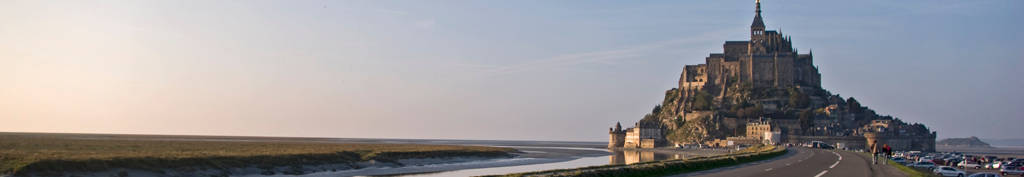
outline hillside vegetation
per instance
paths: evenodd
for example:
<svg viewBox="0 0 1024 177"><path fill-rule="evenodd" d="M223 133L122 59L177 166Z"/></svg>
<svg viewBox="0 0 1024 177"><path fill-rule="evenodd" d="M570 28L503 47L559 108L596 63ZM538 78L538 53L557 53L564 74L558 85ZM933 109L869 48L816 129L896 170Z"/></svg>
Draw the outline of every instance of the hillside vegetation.
<svg viewBox="0 0 1024 177"><path fill-rule="evenodd" d="M920 123L907 123L895 117L877 114L874 110L862 105L854 97L844 98L819 87L807 86L775 87L754 87L748 82L728 82L725 87L706 87L698 89L688 90L673 88L666 91L662 102L641 118L640 122L657 122L666 126L666 140L675 143L684 143L703 142L715 139L723 139L729 136L743 136L745 132L745 123L765 118L798 122L795 128L782 128L786 135L832 136L850 135L857 129L875 120L891 120L895 126L907 127L909 134L928 134L932 131ZM815 121L834 121L842 124L827 128L833 132L815 131L826 129L819 127L828 125L815 125ZM731 119L732 124L726 124L725 119Z"/></svg>

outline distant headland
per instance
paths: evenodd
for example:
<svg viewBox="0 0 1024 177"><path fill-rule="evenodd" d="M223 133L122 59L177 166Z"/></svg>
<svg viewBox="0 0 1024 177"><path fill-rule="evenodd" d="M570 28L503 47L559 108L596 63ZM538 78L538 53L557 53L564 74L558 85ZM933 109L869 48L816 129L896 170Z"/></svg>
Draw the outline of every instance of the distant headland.
<svg viewBox="0 0 1024 177"><path fill-rule="evenodd" d="M983 141L977 137L971 136L973 137L961 138L949 138L941 140L935 143L940 146L955 147L978 148L993 148L991 145Z"/></svg>

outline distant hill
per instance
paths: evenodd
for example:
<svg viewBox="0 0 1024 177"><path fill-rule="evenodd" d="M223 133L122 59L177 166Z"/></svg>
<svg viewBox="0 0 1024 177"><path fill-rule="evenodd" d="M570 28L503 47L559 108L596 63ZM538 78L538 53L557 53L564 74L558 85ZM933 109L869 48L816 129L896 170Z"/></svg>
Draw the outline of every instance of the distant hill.
<svg viewBox="0 0 1024 177"><path fill-rule="evenodd" d="M1024 147L1024 139L986 139L988 138L982 140L989 143L993 146L994 146L998 147L1003 146Z"/></svg>
<svg viewBox="0 0 1024 177"><path fill-rule="evenodd" d="M949 138L941 140L935 143L938 146L960 147L979 148L992 148L992 146L976 137L972 136L967 138Z"/></svg>

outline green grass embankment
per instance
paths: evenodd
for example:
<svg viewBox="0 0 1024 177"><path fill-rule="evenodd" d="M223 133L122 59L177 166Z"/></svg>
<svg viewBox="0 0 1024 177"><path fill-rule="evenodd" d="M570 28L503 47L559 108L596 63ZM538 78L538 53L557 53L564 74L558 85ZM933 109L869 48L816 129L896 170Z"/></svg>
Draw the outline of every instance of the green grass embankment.
<svg viewBox="0 0 1024 177"><path fill-rule="evenodd" d="M909 176L910 177L934 177L938 175L931 174L929 170L928 172L927 170L921 169L905 166L895 162L890 159L886 159L888 160L888 164L898 169ZM872 154L865 152L857 152L861 155L863 155L867 158L870 159L872 155Z"/></svg>
<svg viewBox="0 0 1024 177"><path fill-rule="evenodd" d="M890 165L898 169L906 174L910 177L931 177L938 176L925 171L924 171L914 168L905 166L895 162L891 160L889 160L889 165Z"/></svg>
<svg viewBox="0 0 1024 177"><path fill-rule="evenodd" d="M182 170L224 169L253 167L268 170L278 167L295 167L305 165L350 164L367 161L388 162L396 163L399 159L465 157L507 157L516 150L509 148L439 145L405 144L345 144L320 142L282 141L258 142L242 141L171 140L149 139L94 139L54 135L0 134L0 176L5 175L23 176L27 174L52 175L68 172L95 172L118 168L143 170L160 173L167 169Z"/></svg>
<svg viewBox="0 0 1024 177"><path fill-rule="evenodd" d="M728 154L680 160L673 160L646 162L626 165L611 165L595 166L571 169L565 169L498 175L492 175L496 177L547 176L592 176L637 177L663 176L711 169L767 159L785 154L787 149L774 146L764 146L746 149L746 150Z"/></svg>

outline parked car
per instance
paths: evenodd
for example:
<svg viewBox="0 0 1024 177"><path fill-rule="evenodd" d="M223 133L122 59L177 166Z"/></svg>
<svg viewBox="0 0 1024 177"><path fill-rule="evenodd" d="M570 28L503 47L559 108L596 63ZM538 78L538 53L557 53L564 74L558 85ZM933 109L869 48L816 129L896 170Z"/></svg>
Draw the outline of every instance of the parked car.
<svg viewBox="0 0 1024 177"><path fill-rule="evenodd" d="M957 167L962 168L971 168L980 169L983 165L978 161L965 160L963 161L962 161L957 164Z"/></svg>
<svg viewBox="0 0 1024 177"><path fill-rule="evenodd" d="M935 168L936 165L932 162L924 161L926 162L917 162L908 166L916 168L922 168L931 169Z"/></svg>
<svg viewBox="0 0 1024 177"><path fill-rule="evenodd" d="M932 161L934 157L930 156L923 156L925 157L920 157L918 161L921 162L932 162Z"/></svg>
<svg viewBox="0 0 1024 177"><path fill-rule="evenodd" d="M810 147L812 148L827 149L835 149L835 147L827 143L826 143L819 141L813 141L810 143Z"/></svg>
<svg viewBox="0 0 1024 177"><path fill-rule="evenodd" d="M902 165L907 164L907 159L906 159L902 157L893 157L895 158L890 159L894 162Z"/></svg>
<svg viewBox="0 0 1024 177"><path fill-rule="evenodd" d="M983 172L981 173L977 173L969 175L968 177L1003 177L1000 175L995 173Z"/></svg>
<svg viewBox="0 0 1024 177"><path fill-rule="evenodd" d="M940 163L948 166L957 166L962 160L963 162L962 158L955 157L951 157L949 158L943 159L943 161L944 162ZM936 163L938 163L937 161Z"/></svg>
<svg viewBox="0 0 1024 177"><path fill-rule="evenodd" d="M1024 163L1024 159L1017 159L1009 158L1009 160L1007 160L1011 163Z"/></svg>
<svg viewBox="0 0 1024 177"><path fill-rule="evenodd" d="M993 162L985 164L984 167L984 168L991 169L999 169L1004 163L1005 162L997 161L993 161Z"/></svg>
<svg viewBox="0 0 1024 177"><path fill-rule="evenodd" d="M1019 175L1024 176L1024 166L1012 166L1008 164L999 169L1001 175L1005 176L1012 175Z"/></svg>
<svg viewBox="0 0 1024 177"><path fill-rule="evenodd" d="M934 174L942 176L951 176L962 177L967 176L965 172L955 168L948 166L937 166L933 171Z"/></svg>

